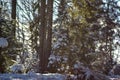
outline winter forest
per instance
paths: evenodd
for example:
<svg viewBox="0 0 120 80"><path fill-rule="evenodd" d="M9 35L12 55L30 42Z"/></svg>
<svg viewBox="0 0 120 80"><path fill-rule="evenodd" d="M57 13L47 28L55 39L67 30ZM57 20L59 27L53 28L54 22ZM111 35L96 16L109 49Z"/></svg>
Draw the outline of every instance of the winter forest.
<svg viewBox="0 0 120 80"><path fill-rule="evenodd" d="M120 78L120 0L0 0L0 80L119 80Z"/></svg>

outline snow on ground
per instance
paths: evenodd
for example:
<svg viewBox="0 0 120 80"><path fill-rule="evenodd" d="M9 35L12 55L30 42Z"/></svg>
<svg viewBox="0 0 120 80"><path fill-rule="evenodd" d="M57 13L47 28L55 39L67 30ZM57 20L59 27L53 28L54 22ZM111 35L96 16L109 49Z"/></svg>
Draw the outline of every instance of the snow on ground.
<svg viewBox="0 0 120 80"><path fill-rule="evenodd" d="M32 73L28 74L0 74L0 80L65 80L65 76L60 74L56 74L58 73L54 74L49 74L51 73L47 74L43 74L35 73Z"/></svg>
<svg viewBox="0 0 120 80"><path fill-rule="evenodd" d="M46 74L33 73L23 74L13 74L9 73L11 74L8 73L6 74L0 74L0 80L66 80L66 76L61 74L55 73L57 74L50 74L52 73ZM120 78L110 78L110 80L120 80ZM75 76L74 75L74 77L75 77ZM88 80L88 79L87 78L87 80Z"/></svg>

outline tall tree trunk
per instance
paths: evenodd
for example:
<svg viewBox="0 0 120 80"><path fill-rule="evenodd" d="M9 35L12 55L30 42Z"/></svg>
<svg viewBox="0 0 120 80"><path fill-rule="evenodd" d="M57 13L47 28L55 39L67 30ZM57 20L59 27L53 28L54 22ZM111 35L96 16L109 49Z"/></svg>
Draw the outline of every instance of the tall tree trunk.
<svg viewBox="0 0 120 80"><path fill-rule="evenodd" d="M3 73L5 69L3 68L6 66L3 66L4 58L2 55L2 48L0 46L0 73ZM0 25L0 39L2 37L2 33L1 24Z"/></svg>
<svg viewBox="0 0 120 80"><path fill-rule="evenodd" d="M45 18L46 4L46 0L41 0L40 14L41 16L40 15L41 21L40 30L39 35L40 39L39 43L40 41L40 46L39 57L39 61L40 59L39 64L39 69L40 67L39 72L42 73L43 73L45 69L44 66L45 66L44 61L44 57L45 59L44 54L44 46L45 32L45 25L46 21L45 23Z"/></svg>
<svg viewBox="0 0 120 80"><path fill-rule="evenodd" d="M17 0L12 0L12 11L11 16L13 20L13 26L14 24L13 31L13 35L15 38L16 28L16 6Z"/></svg>
<svg viewBox="0 0 120 80"><path fill-rule="evenodd" d="M17 1L16 0L12 0L12 14L11 15L12 19L16 19L16 5Z"/></svg>
<svg viewBox="0 0 120 80"><path fill-rule="evenodd" d="M47 3L46 0L41 0L41 5L40 12L41 18L40 16L41 19L40 32L39 36L40 34L40 45L39 58L40 62L39 63L39 69L40 67L39 72L41 73L45 73L43 72L47 71L48 58L49 58L51 52L51 48L52 34L52 20L53 16L52 18L53 10L53 0L47 0Z"/></svg>
<svg viewBox="0 0 120 80"><path fill-rule="evenodd" d="M46 48L45 52L46 50L45 55L45 68L47 72L48 59L51 53L52 48L51 47L52 43L51 45L52 41L52 28L53 14L53 1L55 0L48 0L47 7L47 22L46 20L47 24L47 35L46 44Z"/></svg>

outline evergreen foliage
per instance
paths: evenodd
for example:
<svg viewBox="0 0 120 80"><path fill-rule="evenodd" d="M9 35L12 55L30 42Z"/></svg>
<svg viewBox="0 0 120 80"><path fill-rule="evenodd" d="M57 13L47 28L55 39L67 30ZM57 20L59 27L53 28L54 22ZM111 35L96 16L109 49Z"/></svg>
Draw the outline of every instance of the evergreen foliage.
<svg viewBox="0 0 120 80"><path fill-rule="evenodd" d="M78 79L82 79L91 80L96 76L93 76L95 70L103 74L108 75L114 65L118 64L119 56L115 50L119 51L120 43L120 30L119 25L120 27L120 21L119 17L120 11L119 12L120 5L118 0L20 0L22 1L17 0L17 4L10 3L7 1L1 1L0 12L0 68L2 68L0 72L6 72L9 65L10 67L16 61L16 65L13 65L19 67L17 64L21 64L24 68L26 73L32 70L36 72L46 73L47 72L56 73L56 72L76 75ZM81 72L82 68L81 67L77 68L79 63L83 63L85 71ZM14 12L13 7L8 4L12 4L12 6L16 6L16 11ZM82 77L78 78L80 74ZM12 17L9 17L11 13ZM19 73L19 71L15 71L17 72Z"/></svg>

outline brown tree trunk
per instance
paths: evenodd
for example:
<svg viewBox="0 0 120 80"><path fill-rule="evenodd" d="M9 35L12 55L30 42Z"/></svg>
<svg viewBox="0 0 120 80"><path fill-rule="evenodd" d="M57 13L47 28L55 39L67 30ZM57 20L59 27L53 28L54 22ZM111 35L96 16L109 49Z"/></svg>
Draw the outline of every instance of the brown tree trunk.
<svg viewBox="0 0 120 80"><path fill-rule="evenodd" d="M39 57L39 61L40 59L39 64L39 72L42 73L43 73L45 68L43 67L45 66L44 61L44 46L45 32L45 25L46 21L45 23L45 18L46 4L46 0L41 0L40 14L41 16L40 15L41 22L39 35L40 39L39 43L40 41L40 46Z"/></svg>
<svg viewBox="0 0 120 80"><path fill-rule="evenodd" d="M12 19L16 19L16 5L17 1L16 0L12 0L12 14L11 15Z"/></svg>
<svg viewBox="0 0 120 80"><path fill-rule="evenodd" d="M12 9L11 18L13 19L13 23L14 27L13 28L13 35L15 38L16 28L16 22L15 24L16 18L16 6L17 0L12 0Z"/></svg>
<svg viewBox="0 0 120 80"><path fill-rule="evenodd" d="M46 0L41 0L41 5L40 12L41 18L40 16L41 21L40 30L40 35L39 33L40 37L40 42L39 40L40 44L39 59L40 60L39 65L39 69L40 67L39 72L41 73L45 73L43 72L47 71L48 59L50 55L51 51L51 47L52 35L52 21L53 15L52 17L53 11L53 0L48 0L46 3Z"/></svg>
<svg viewBox="0 0 120 80"><path fill-rule="evenodd" d="M51 53L52 47L51 49L52 41L52 28L53 14L53 0L48 0L47 7L47 22L46 20L47 24L47 35L46 44L45 57L45 68L47 72L48 59Z"/></svg>
<svg viewBox="0 0 120 80"><path fill-rule="evenodd" d="M45 73L43 72L47 71L48 59L50 55L51 51L51 47L52 35L52 21L53 15L52 17L53 9L53 0L48 0L46 3L46 0L41 0L41 4L40 13L41 17L40 15L41 22L40 20L41 23L40 28L40 45L39 58L40 62L39 63L39 69L40 67L39 72L41 73ZM47 2L47 7L46 5Z"/></svg>

